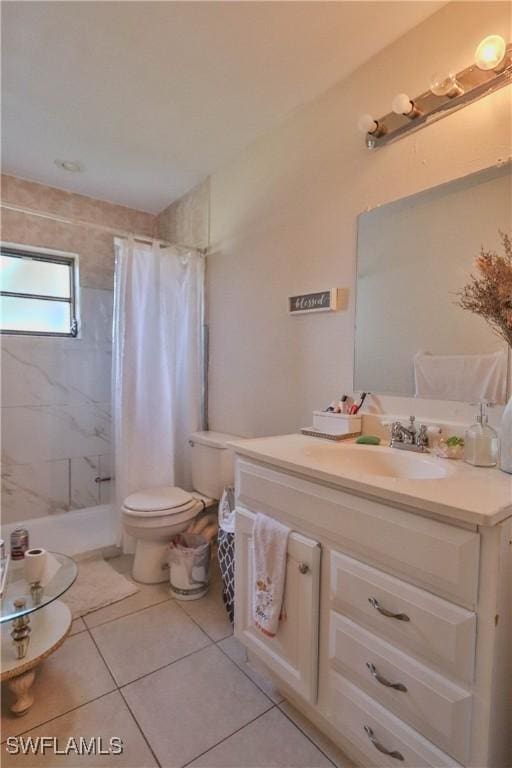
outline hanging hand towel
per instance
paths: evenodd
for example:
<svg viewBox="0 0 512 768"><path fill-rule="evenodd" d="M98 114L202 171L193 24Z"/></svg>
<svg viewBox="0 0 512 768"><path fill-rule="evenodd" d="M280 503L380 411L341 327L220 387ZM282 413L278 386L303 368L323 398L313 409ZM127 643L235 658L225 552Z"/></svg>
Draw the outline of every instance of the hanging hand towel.
<svg viewBox="0 0 512 768"><path fill-rule="evenodd" d="M286 570L287 544L290 529L284 525L265 515L258 513L255 520L253 530L253 620L256 627L264 634L269 637L274 637L277 633L279 621L282 616L283 601Z"/></svg>
<svg viewBox="0 0 512 768"><path fill-rule="evenodd" d="M415 396L419 397L470 402L474 400L485 400L496 403L504 403L506 399L507 352L499 351L495 353L475 355L434 355L424 352L418 352L414 358Z"/></svg>

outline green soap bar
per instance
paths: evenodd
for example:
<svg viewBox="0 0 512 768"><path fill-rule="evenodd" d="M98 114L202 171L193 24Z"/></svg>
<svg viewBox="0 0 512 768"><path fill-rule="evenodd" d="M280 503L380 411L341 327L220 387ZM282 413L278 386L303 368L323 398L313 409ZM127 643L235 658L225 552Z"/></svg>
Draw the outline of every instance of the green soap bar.
<svg viewBox="0 0 512 768"><path fill-rule="evenodd" d="M360 444L373 445L379 445L382 439L376 436L368 435L363 435L356 438L356 443Z"/></svg>

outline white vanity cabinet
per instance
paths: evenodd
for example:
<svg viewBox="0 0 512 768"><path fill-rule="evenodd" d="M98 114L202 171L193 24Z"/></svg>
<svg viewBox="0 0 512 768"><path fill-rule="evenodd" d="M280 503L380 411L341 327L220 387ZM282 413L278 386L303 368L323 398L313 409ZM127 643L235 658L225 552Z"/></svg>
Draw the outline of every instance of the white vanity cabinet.
<svg viewBox="0 0 512 768"><path fill-rule="evenodd" d="M336 742L358 765L422 767L512 768L512 573L510 547L512 533L510 518L488 526L480 526L419 510L364 495L320 480L242 451L237 455L236 486L237 503L235 632L240 641L270 669L285 695ZM264 638L251 624L252 586L251 536L254 514L264 512L290 526L292 532L289 542L285 601L287 618L275 639Z"/></svg>

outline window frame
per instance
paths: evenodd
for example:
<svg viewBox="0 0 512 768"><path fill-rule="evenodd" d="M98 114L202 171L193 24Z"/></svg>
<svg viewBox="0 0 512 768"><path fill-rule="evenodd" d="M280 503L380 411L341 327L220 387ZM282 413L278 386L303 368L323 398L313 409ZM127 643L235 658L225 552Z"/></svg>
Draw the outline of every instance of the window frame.
<svg viewBox="0 0 512 768"><path fill-rule="evenodd" d="M70 293L69 298L42 294L35 294L0 290L0 295L24 299L44 300L70 304L71 327L69 332L12 330L0 328L0 335L52 337L65 338L79 338L80 334L79 295L79 256L75 253L33 246L0 241L0 253L16 258L25 258L43 262L60 264L69 267L70 285Z"/></svg>

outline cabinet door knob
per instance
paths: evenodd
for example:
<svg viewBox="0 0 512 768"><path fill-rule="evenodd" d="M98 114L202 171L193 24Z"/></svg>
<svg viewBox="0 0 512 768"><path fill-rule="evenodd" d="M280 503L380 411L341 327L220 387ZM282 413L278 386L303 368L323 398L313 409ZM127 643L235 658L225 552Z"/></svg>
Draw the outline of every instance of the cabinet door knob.
<svg viewBox="0 0 512 768"><path fill-rule="evenodd" d="M371 727L367 725L364 725L364 730L370 740L376 749L383 754L398 760L403 761L404 759L403 755L399 752L395 750L389 750L381 744L375 735Z"/></svg>
<svg viewBox="0 0 512 768"><path fill-rule="evenodd" d="M400 683L392 683L389 681L379 673L375 665L371 662L367 662L366 665L374 679L382 685L393 689L399 691L403 692L407 692L406 686Z"/></svg>
<svg viewBox="0 0 512 768"><path fill-rule="evenodd" d="M409 617L403 613L394 613L389 611L381 606L377 598L373 597L369 597L368 600L371 606L377 610L381 614L387 617L406 622L410 621Z"/></svg>
<svg viewBox="0 0 512 768"><path fill-rule="evenodd" d="M301 561L298 565L298 569L301 574L305 574L309 572L309 567L306 563L302 562Z"/></svg>

